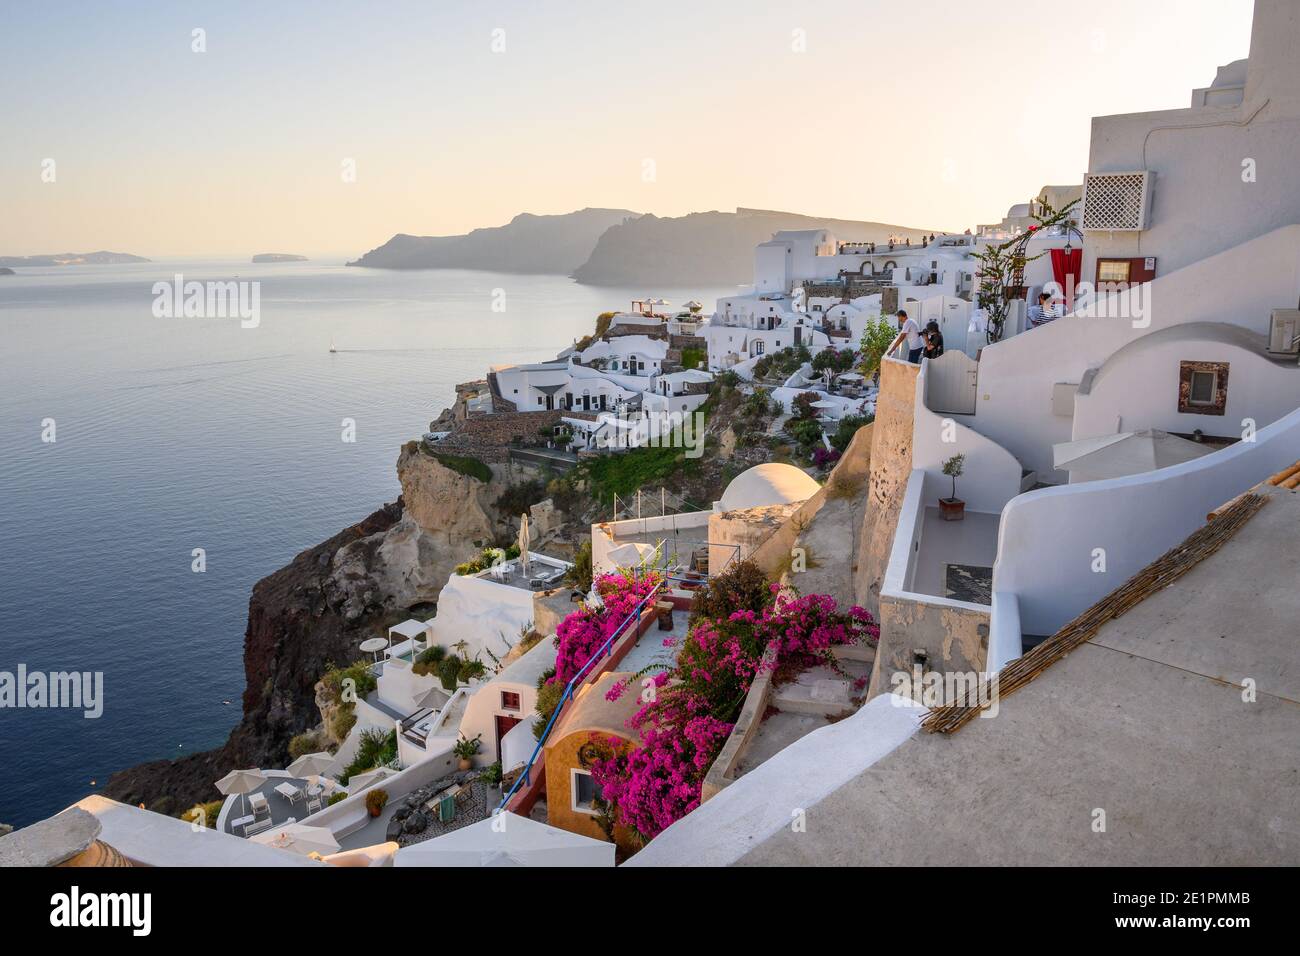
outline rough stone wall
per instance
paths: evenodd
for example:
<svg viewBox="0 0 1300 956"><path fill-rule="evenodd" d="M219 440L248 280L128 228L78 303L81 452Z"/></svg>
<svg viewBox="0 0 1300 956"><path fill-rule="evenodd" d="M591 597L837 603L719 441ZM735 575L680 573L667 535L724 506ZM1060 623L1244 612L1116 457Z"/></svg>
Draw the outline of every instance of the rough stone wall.
<svg viewBox="0 0 1300 956"><path fill-rule="evenodd" d="M872 437L866 507L863 513L854 583L855 600L879 618L879 596L907 483L912 469L912 439L915 389L919 366L887 358L882 364L880 386Z"/></svg>
<svg viewBox="0 0 1300 956"><path fill-rule="evenodd" d="M923 672L959 673L980 672L985 669L990 616L989 611L979 611L885 597L879 601L881 636L867 694L869 699L894 688L893 675L900 672L911 673L920 653L924 655Z"/></svg>
<svg viewBox="0 0 1300 956"><path fill-rule="evenodd" d="M534 439L543 426L554 427L565 413L562 409L504 413L472 417L458 423L455 432L437 446L438 450L453 454L474 457L486 463L502 464L508 460L510 442L516 438Z"/></svg>

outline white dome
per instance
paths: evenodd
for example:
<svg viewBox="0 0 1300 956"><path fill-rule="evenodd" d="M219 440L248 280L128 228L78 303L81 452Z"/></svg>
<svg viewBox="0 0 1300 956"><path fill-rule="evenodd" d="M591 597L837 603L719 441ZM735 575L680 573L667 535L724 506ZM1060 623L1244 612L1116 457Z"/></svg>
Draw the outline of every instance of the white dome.
<svg viewBox="0 0 1300 956"><path fill-rule="evenodd" d="M1007 219L1024 218L1031 216L1030 204L1017 204L1010 207L1007 215Z"/></svg>
<svg viewBox="0 0 1300 956"><path fill-rule="evenodd" d="M810 476L792 465L780 463L766 463L751 468L740 474L729 483L720 500L722 511L731 511L801 502L813 496L821 486Z"/></svg>

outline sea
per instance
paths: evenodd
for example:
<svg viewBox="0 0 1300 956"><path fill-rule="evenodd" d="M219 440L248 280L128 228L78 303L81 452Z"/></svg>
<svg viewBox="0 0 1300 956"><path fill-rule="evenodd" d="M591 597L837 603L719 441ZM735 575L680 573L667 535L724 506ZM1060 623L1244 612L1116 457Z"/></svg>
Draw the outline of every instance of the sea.
<svg viewBox="0 0 1300 956"><path fill-rule="evenodd" d="M0 707L0 823L21 826L50 815L102 786L112 772L147 760L176 757L220 745L239 718L244 682L242 648L250 590L256 581L399 494L395 465L400 444L419 435L453 398L455 383L481 378L490 365L547 360L593 328L596 316L652 294L678 304L696 298L708 308L735 289L611 288L579 285L569 278L455 270L395 271L344 267L342 260L259 264L231 261L162 260L146 263L31 268L0 278L0 673L73 672L102 675L101 714L89 717L84 708ZM166 302L179 276L182 282L239 282L257 316L186 317L182 302Z"/></svg>

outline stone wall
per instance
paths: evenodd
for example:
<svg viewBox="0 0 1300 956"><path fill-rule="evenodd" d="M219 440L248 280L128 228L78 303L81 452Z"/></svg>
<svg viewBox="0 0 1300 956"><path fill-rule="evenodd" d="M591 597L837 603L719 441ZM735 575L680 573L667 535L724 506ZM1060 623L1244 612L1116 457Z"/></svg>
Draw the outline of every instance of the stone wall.
<svg viewBox="0 0 1300 956"><path fill-rule="evenodd" d="M893 675L900 672L911 674L914 666L919 664L923 672L957 673L982 672L986 664L990 612L887 597L879 601L880 640L867 694L868 699L894 689Z"/></svg>
<svg viewBox="0 0 1300 956"><path fill-rule="evenodd" d="M866 504L859 539L857 568L854 578L855 600L879 619L879 596L893 541L894 534L911 470L914 402L919 366L889 358L882 362L879 393L873 430Z"/></svg>
<svg viewBox="0 0 1300 956"><path fill-rule="evenodd" d="M454 433L436 446L437 451L449 454L474 457L486 463L503 464L508 460L511 441L516 438L535 439L543 426L554 427L565 413L562 409L522 412L509 412L473 417L458 423Z"/></svg>

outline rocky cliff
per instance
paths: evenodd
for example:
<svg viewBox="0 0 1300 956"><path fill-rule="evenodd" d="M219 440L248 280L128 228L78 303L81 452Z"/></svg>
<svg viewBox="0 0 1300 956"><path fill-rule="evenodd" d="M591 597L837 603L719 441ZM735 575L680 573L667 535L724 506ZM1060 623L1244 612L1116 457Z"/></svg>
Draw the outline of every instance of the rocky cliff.
<svg viewBox="0 0 1300 956"><path fill-rule="evenodd" d="M344 664L359 658L358 644L406 616L409 609L435 601L451 570L496 536L499 516L493 503L505 486L498 478L488 482L451 470L410 442L402 449L397 465L404 496L323 542L298 554L289 564L258 582L252 590L244 642L245 687L242 718L222 747L175 760L154 761L115 773L102 791L107 797L173 814L200 801L218 799L213 782L235 767L284 767L290 739L320 722L313 686L330 663Z"/></svg>
<svg viewBox="0 0 1300 956"><path fill-rule="evenodd" d="M347 265L397 269L465 268L514 273L546 273L566 275L585 262L604 230L638 214L628 210L590 208L560 215L520 214L503 226L476 229L467 234L454 236L416 236L399 234Z"/></svg>
<svg viewBox="0 0 1300 956"><path fill-rule="evenodd" d="M930 231L883 223L839 220L775 211L739 208L733 213L714 211L667 218L645 215L608 228L601 236L588 260L574 272L574 278L583 284L646 286L669 284L677 286L719 285L752 281L755 245L770 239L776 231L826 228L842 241L885 241L892 235L917 241Z"/></svg>

